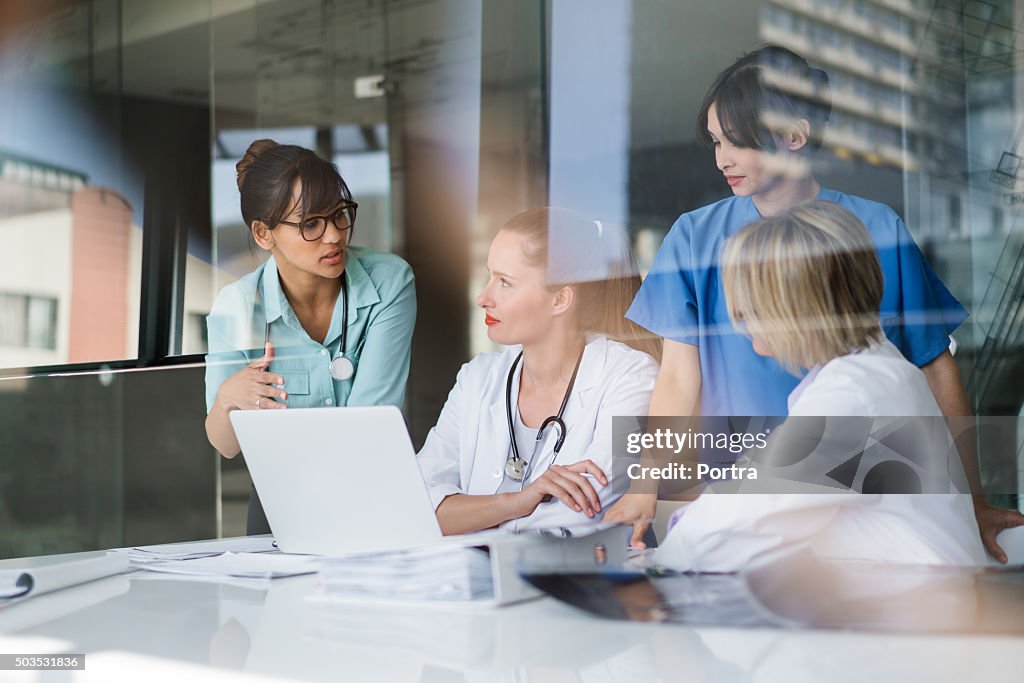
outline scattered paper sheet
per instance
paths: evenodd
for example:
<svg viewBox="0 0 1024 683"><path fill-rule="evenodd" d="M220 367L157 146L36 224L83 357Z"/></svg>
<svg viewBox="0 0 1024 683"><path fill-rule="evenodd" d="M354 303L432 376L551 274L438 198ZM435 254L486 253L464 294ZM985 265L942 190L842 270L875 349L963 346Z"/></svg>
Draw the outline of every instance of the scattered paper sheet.
<svg viewBox="0 0 1024 683"><path fill-rule="evenodd" d="M143 546L119 549L112 552L127 556L134 563L186 560L217 556L228 552L237 553L257 553L276 552L273 538L268 536L246 537L186 543Z"/></svg>
<svg viewBox="0 0 1024 683"><path fill-rule="evenodd" d="M208 576L227 576L247 578L277 578L315 573L319 568L320 558L315 556L274 553L240 553L228 552L216 556L161 562L149 562L138 565L138 568L151 571L185 575Z"/></svg>

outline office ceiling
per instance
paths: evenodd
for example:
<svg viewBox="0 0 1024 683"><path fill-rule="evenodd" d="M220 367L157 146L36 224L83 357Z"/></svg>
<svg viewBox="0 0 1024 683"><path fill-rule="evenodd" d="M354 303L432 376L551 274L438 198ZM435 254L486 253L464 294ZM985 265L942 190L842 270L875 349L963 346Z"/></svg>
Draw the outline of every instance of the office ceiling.
<svg viewBox="0 0 1024 683"><path fill-rule="evenodd" d="M447 44L467 37L451 34L447 19L457 8L452 0L390 0L384 13L385 0L178 0L172 4L145 0L125 0L108 2L51 3L16 15L21 30L10 32L4 42L0 77L78 85L150 99L212 106L219 116L243 126L331 125L343 122L369 127L383 120L383 99L356 99L353 88L355 78L384 72L386 53L393 73L421 70L442 71Z"/></svg>

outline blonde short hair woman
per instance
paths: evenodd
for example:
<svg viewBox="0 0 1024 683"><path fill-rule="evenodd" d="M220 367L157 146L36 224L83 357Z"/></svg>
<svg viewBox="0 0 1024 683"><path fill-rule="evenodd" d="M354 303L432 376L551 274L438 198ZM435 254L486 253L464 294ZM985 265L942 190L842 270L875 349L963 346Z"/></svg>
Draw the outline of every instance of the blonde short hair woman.
<svg viewBox="0 0 1024 683"><path fill-rule="evenodd" d="M903 356L883 334L878 318L883 282L874 244L862 222L842 206L824 200L796 206L746 227L726 242L723 252L723 281L730 317L752 340L755 353L774 358L802 380L789 396L789 418L882 417L917 416L943 418L923 372ZM789 545L806 544L824 559L917 564L977 565L984 562L984 553L969 494L885 493L900 488L882 485L880 493L801 493L766 495L703 495L680 515L657 555L661 563L678 570L739 571L760 555ZM800 425L788 423L776 429L769 443ZM817 457L831 457L830 449L822 449ZM946 452L935 453L945 466Z"/></svg>
<svg viewBox="0 0 1024 683"><path fill-rule="evenodd" d="M878 343L885 338L878 319L884 282L874 243L862 222L852 212L833 202L817 201L797 206L777 216L766 218L738 233L726 243L723 255L723 278L729 316L751 336L756 353L776 358L784 368L800 377L802 368L811 368Z"/></svg>

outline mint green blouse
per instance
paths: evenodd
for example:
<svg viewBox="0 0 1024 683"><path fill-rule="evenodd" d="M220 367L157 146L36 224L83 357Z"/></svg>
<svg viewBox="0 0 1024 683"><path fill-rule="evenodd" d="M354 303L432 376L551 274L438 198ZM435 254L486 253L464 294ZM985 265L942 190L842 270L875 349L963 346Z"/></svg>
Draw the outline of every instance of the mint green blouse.
<svg viewBox="0 0 1024 683"><path fill-rule="evenodd" d="M330 363L341 344L343 301L339 294L324 343L311 339L302 327L283 292L274 259L221 290L207 319L209 352L206 358L206 410L211 410L221 383L246 365L262 357L266 322L271 324L270 339L276 349L271 371L283 376L288 407L395 405L402 408L409 369L411 342L416 313L414 278L410 266L400 257L360 247L348 247L346 269L348 280L349 315L345 356L355 364L355 374L347 380L337 381L329 373Z"/></svg>

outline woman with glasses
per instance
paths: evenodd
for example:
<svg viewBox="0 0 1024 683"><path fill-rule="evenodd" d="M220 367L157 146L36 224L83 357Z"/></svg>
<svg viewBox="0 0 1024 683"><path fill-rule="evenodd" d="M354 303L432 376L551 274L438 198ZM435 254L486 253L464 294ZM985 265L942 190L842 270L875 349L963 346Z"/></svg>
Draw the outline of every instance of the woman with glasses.
<svg viewBox="0 0 1024 683"><path fill-rule="evenodd" d="M221 291L208 318L209 353L206 368L207 432L209 441L224 457L233 458L241 450L227 415L234 410L274 410L326 406L403 405L416 309L413 273L400 257L349 245L358 207L336 167L310 150L265 139L254 141L236 166L242 216L257 246L271 255L266 263ZM250 500L249 533L270 532L255 492Z"/></svg>

